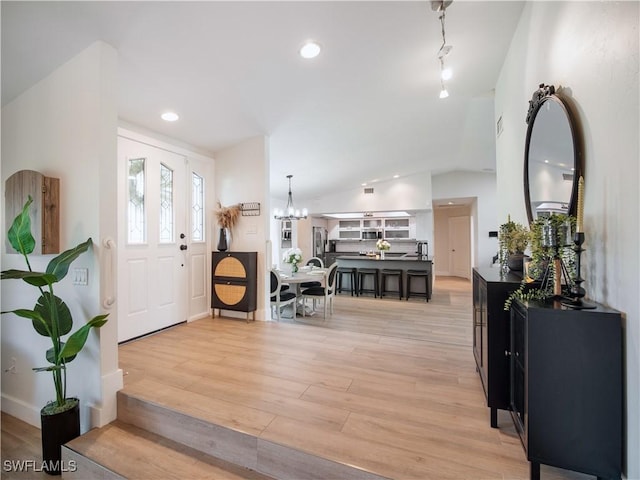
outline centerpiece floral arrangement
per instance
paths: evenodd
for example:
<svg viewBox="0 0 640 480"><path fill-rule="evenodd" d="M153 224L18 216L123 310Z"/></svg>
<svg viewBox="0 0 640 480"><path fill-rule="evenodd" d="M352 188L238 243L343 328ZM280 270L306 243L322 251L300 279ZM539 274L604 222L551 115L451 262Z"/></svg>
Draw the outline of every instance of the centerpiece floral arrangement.
<svg viewBox="0 0 640 480"><path fill-rule="evenodd" d="M383 239L378 239L376 243L376 248L381 251L386 251L390 249L391 245L387 240Z"/></svg>
<svg viewBox="0 0 640 480"><path fill-rule="evenodd" d="M292 264L291 265L292 274L298 271L298 264L302 262L302 251L298 248L292 248L287 250L284 254L283 261L286 263Z"/></svg>

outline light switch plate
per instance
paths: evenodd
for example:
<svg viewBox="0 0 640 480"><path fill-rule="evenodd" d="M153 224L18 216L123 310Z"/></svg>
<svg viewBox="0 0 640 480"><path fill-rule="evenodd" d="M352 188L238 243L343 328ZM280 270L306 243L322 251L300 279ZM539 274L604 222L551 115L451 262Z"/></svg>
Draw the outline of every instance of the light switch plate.
<svg viewBox="0 0 640 480"><path fill-rule="evenodd" d="M88 285L88 268L74 268L73 271L72 283L75 285Z"/></svg>

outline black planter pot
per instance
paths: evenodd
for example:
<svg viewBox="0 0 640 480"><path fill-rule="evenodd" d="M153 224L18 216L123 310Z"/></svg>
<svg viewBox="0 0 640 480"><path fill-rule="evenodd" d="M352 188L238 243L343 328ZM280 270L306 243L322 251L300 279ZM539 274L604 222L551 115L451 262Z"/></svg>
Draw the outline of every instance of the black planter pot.
<svg viewBox="0 0 640 480"><path fill-rule="evenodd" d="M523 271L523 260L526 254L515 253L517 254L510 254L507 258L507 265L511 271Z"/></svg>
<svg viewBox="0 0 640 480"><path fill-rule="evenodd" d="M41 430L42 438L43 470L50 475L60 475L63 467L61 460L61 446L66 443L80 436L80 417L79 402L72 408L60 413L49 415L43 413L44 409L41 412Z"/></svg>

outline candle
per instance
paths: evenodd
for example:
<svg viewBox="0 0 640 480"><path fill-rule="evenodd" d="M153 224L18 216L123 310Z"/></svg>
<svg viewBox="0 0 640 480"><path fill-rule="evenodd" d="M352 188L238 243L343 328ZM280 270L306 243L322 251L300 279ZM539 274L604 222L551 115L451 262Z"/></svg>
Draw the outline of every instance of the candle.
<svg viewBox="0 0 640 480"><path fill-rule="evenodd" d="M578 184L577 217L576 232L583 232L583 227L584 205L584 180L583 176L580 176Z"/></svg>

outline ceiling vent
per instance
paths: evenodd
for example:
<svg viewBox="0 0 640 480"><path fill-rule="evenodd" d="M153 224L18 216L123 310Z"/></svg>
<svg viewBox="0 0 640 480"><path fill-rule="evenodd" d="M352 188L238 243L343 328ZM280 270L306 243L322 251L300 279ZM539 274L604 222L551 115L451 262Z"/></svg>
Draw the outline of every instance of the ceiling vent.
<svg viewBox="0 0 640 480"><path fill-rule="evenodd" d="M374 188L372 187L367 187L365 188L364 189L364 194L373 194L374 192Z"/></svg>
<svg viewBox="0 0 640 480"><path fill-rule="evenodd" d="M572 174L563 173L562 176L564 181L571 181L571 183L574 179L574 175Z"/></svg>

